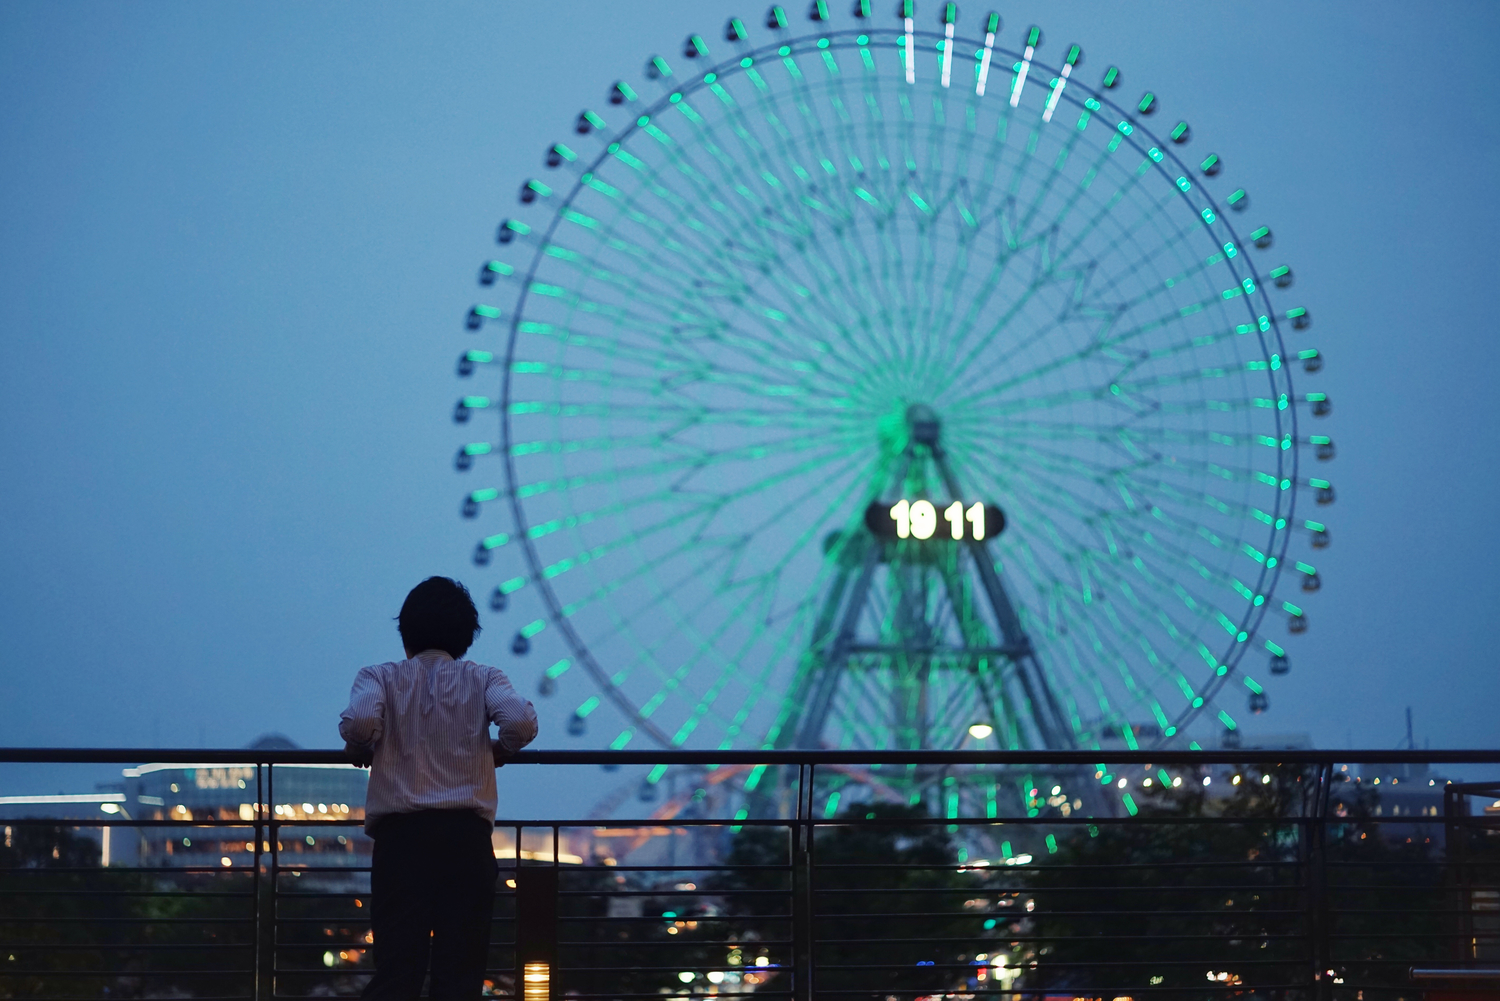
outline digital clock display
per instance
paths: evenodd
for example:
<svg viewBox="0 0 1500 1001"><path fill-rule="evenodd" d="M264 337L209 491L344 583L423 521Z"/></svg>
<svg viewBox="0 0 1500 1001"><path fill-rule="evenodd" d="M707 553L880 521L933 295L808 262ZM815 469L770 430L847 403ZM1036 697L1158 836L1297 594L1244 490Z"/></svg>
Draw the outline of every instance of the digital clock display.
<svg viewBox="0 0 1500 1001"><path fill-rule="evenodd" d="M865 511L864 520L869 531L879 538L923 541L933 539L960 541L967 539L982 541L999 535L1005 527L1004 513L996 506L977 502L967 503L957 500L943 506L930 500L902 498L893 504L878 500L871 503Z"/></svg>

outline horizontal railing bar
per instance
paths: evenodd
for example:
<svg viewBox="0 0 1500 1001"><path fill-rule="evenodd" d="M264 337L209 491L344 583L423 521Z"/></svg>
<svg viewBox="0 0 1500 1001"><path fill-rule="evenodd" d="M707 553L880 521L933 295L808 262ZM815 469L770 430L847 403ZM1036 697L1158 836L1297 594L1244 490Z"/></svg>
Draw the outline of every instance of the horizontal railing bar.
<svg viewBox="0 0 1500 1001"><path fill-rule="evenodd" d="M1351 932L1343 933L1331 932L1325 936L1331 940L1400 940L1429 939L1451 941L1453 937L1452 933L1432 932L1410 932L1370 933ZM1474 932L1465 936L1469 943L1491 941L1500 942L1500 931L1492 933Z"/></svg>
<svg viewBox="0 0 1500 1001"><path fill-rule="evenodd" d="M1306 917L1306 910L1265 910L1234 912L1219 910L1154 909L1149 911L1131 910L1063 910L1047 909L1012 916L1002 911L972 911L955 913L951 911L869 912L820 912L811 916L816 920L849 920L902 919L920 917L965 918L971 917L980 918L986 917L1007 918L1010 922L1045 917L1096 917L1105 918L1129 917L1138 919L1167 916L1218 917L1236 916L1251 917L1270 917L1290 915Z"/></svg>
<svg viewBox="0 0 1500 1001"><path fill-rule="evenodd" d="M1240 817L1218 816L1200 817L1144 814L1132 817L1056 816L943 817L909 818L764 819L674 818L670 821L628 820L605 822L548 819L525 822L527 827L572 830L654 827L671 828L711 828L762 827L811 829L815 831L866 828L922 828L941 825L989 827L1022 826L1125 828L1190 825L1215 826L1260 826L1270 828L1268 834L1277 829L1296 829L1314 822L1315 818L1296 814ZM496 830L512 829L516 824L500 822Z"/></svg>
<svg viewBox="0 0 1500 1001"><path fill-rule="evenodd" d="M1500 750L1314 750L1223 749L1212 751L1153 750L1141 751L1060 751L808 750L791 751L597 750L522 750L506 760L507 765L695 764L710 765L747 764L853 764L942 765L946 764L1035 765L1162 764L1413 764L1500 763ZM0 763L139 763L143 762L259 765L298 764L350 764L350 758L344 750L270 749L0 747Z"/></svg>
<svg viewBox="0 0 1500 1001"><path fill-rule="evenodd" d="M11 826L41 826L90 829L109 828L141 829L170 828L237 830L253 831L257 823L253 820L214 818L186 819L108 819L48 818L25 817L8 819L3 822ZM280 827L316 828L322 826L334 826L334 821L289 824L284 822L278 823ZM270 826L268 821L261 820L260 827ZM351 822L337 822L346 825Z"/></svg>
<svg viewBox="0 0 1500 1001"><path fill-rule="evenodd" d="M1486 867L1500 867L1500 859L1494 860L1439 859L1437 860L1414 860L1407 862L1379 861L1328 861L1325 866L1330 870L1375 869L1405 869L1433 868L1468 869Z"/></svg>
<svg viewBox="0 0 1500 1001"><path fill-rule="evenodd" d="M1347 915L1376 916L1390 917L1404 915L1409 917L1413 913L1409 907L1399 908L1357 908L1339 907L1332 915L1334 919ZM1486 912L1470 908L1453 908L1425 907L1419 912L1423 915L1468 915L1478 918L1484 916Z"/></svg>
<svg viewBox="0 0 1500 1001"><path fill-rule="evenodd" d="M1168 944L1179 942L1210 941L1229 943L1229 935L1089 935L1086 943L1145 941ZM814 938L815 942L822 945L876 944L935 944L954 941L951 937L862 937L858 938ZM1007 944L1060 942L1075 941L1077 936L1057 935L1016 935L1004 935L998 940ZM1255 933L1242 935L1242 940L1248 944L1268 941L1302 943L1309 940L1309 936L1302 934Z"/></svg>
<svg viewBox="0 0 1500 1001"><path fill-rule="evenodd" d="M233 873L254 875L254 866L196 866L192 867L131 865L106 867L102 866L0 867L0 876L30 873L37 874L62 873L106 873L118 878L141 873L177 873L195 875Z"/></svg>
<svg viewBox="0 0 1500 1001"><path fill-rule="evenodd" d="M1232 867L1257 869L1297 869L1307 864L1291 860L1281 861L1196 861L1177 862L1163 861L1159 863L1057 863L1027 864L1023 866L977 866L965 863L956 863L947 865L880 863L822 863L813 858L816 869L873 869L948 871L961 871L999 875L1013 874L1020 875L1036 871L1089 870L1103 871L1214 868ZM935 827L944 821L934 821Z"/></svg>
<svg viewBox="0 0 1500 1001"><path fill-rule="evenodd" d="M794 867L789 863L776 865L746 865L742 866L720 865L662 866L654 866L567 864L555 867L563 874L579 872L656 872L686 874L698 872L791 872ZM520 868L532 868L527 865ZM513 866L505 868L517 868Z"/></svg>
<svg viewBox="0 0 1500 1001"><path fill-rule="evenodd" d="M658 1001L666 995L657 992L647 993L626 993L619 990L608 990L603 993L578 993L568 992L568 999L608 998L612 1001L640 1001L644 998L654 998ZM793 990L722 990L714 994L715 998L790 998ZM860 993L871 993L865 990Z"/></svg>
<svg viewBox="0 0 1500 1001"><path fill-rule="evenodd" d="M1454 886L1405 886L1389 884L1368 884L1346 885L1335 884L1326 888L1330 896L1365 894L1376 892L1387 895L1406 893L1440 895L1454 893L1459 888ZM1478 887L1478 889L1495 889L1492 887ZM1464 886L1465 891L1474 887Z"/></svg>
<svg viewBox="0 0 1500 1001"><path fill-rule="evenodd" d="M1500 966L1466 967L1410 967L1409 976L1412 980L1428 981L1473 980L1500 981Z"/></svg>
<svg viewBox="0 0 1500 1001"><path fill-rule="evenodd" d="M138 951L233 949L246 949L255 947L254 940L245 942L205 943L115 943L111 944L91 943L23 943L0 944L0 949L8 952L43 953L58 951Z"/></svg>
<svg viewBox="0 0 1500 1001"><path fill-rule="evenodd" d="M1059 996L1071 996L1081 994L1085 996L1116 996L1120 995L1200 992L1221 993L1231 991L1241 994L1253 991L1303 990L1310 986L1309 980L1300 982L1244 985L1217 983L1186 988L1179 986L1142 987L1135 985L1112 986L1106 985L1091 985L1085 988L1059 987L1032 987L1008 990L991 990L964 988L960 991L929 988L889 988L883 985L878 988L853 988L831 989L819 986L818 997L841 996L854 996L867 997L873 993L891 996L904 996L924 997L937 993L961 993L966 997L994 997L1014 999L1018 1001L1064 992ZM659 995L640 995L646 998ZM607 995L593 995L601 998Z"/></svg>
<svg viewBox="0 0 1500 1001"><path fill-rule="evenodd" d="M57 995L25 995L27 1001L100 1001L99 995L81 996ZM252 1001L252 995L195 995L192 1001ZM145 994L132 996L130 1001L182 1001L181 994L171 994L159 996Z"/></svg>
<svg viewBox="0 0 1500 1001"><path fill-rule="evenodd" d="M1031 894L1042 893L1106 893L1135 894L1144 892L1175 893L1187 896L1192 895L1252 892L1268 895L1277 894L1296 895L1307 889L1300 884L1285 886L1214 886L1194 887L1172 886L1045 886L1013 889L977 887L842 887L814 886L811 892L823 894L937 894L972 895L976 893L992 895L998 890L1003 893ZM609 896L607 890L590 895L597 896Z"/></svg>
<svg viewBox="0 0 1500 1001"><path fill-rule="evenodd" d="M1034 966L1027 965L1036 972L1049 972L1057 969L1174 966L1200 966L1206 961L1197 959L1169 960L1157 959L1129 960L1080 961L1072 959L1052 964L1044 960L1036 960ZM923 970L971 970L982 964L974 963L934 963L916 967L909 964L839 964L819 963L819 970L866 970L919 972ZM1276 966L1305 965L1307 961L1304 956L1285 959L1233 959L1235 966ZM1016 966L1006 966L1008 970Z"/></svg>
<svg viewBox="0 0 1500 1001"><path fill-rule="evenodd" d="M347 921L337 917L283 917L279 916L273 919L278 924L337 924L368 929L370 923L368 919L357 921ZM515 921L514 917L496 917L491 920L497 922Z"/></svg>
<svg viewBox="0 0 1500 1001"><path fill-rule="evenodd" d="M38 889L34 890L3 890L4 896L17 897L144 897L161 899L192 898L230 898L253 899L255 895L253 891L244 892L234 891L214 891L112 890L53 890Z"/></svg>
<svg viewBox="0 0 1500 1001"><path fill-rule="evenodd" d="M589 890L558 890L558 897L593 898L612 898L659 897L664 898L772 895L784 896L790 892L790 888L772 889L741 889L726 888L710 890L618 890L611 889Z"/></svg>
<svg viewBox="0 0 1500 1001"><path fill-rule="evenodd" d="M634 972L678 972L683 968L681 963L667 966L570 966L554 970L554 976L560 978L568 974L581 973L617 972L625 971ZM693 968L697 971L750 972L770 971L779 972L790 972L790 965L750 966L714 965L694 963Z"/></svg>
<svg viewBox="0 0 1500 1001"><path fill-rule="evenodd" d="M759 939L753 942L746 942L732 939L716 940L695 939L679 942L674 940L649 942L633 941L616 942L583 940L558 940L559 947L600 948L658 948L662 947L681 948L686 945L697 946L712 946L719 945L764 948L794 945L793 940ZM577 968L570 966L560 966L558 971L559 975ZM726 970L743 968L753 970L753 965L744 967L725 967Z"/></svg>
<svg viewBox="0 0 1500 1001"><path fill-rule="evenodd" d="M253 918L249 916L226 918L205 917L183 918L143 917L118 918L108 917L80 917L72 916L15 918L0 916L0 926L20 924L32 925L41 924L125 924L146 926L161 924L221 924L238 925L253 924Z"/></svg>
<svg viewBox="0 0 1500 1001"><path fill-rule="evenodd" d="M636 922L647 922L671 924L675 921L693 921L700 924L742 921L750 919L766 922L784 922L792 919L792 914L789 912L772 914L697 916L679 916L672 918L665 918L659 915L625 916L594 916L558 914L558 922L600 922L604 923L619 922L625 923ZM784 893L779 895L785 897L791 894Z"/></svg>
<svg viewBox="0 0 1500 1001"><path fill-rule="evenodd" d="M0 978L8 978L26 976L111 977L131 976L144 977L174 976L184 978L239 976L247 976L254 973L254 969L204 970L155 970L151 969L83 970L72 968L65 970L13 970L7 967L0 969ZM26 995L27 1001L34 1001L37 996Z"/></svg>
<svg viewBox="0 0 1500 1001"><path fill-rule="evenodd" d="M1119 828L1159 825L1198 824L1208 826L1261 824L1290 829L1314 822L1329 826L1368 826L1451 827L1468 830L1500 831L1500 821L1475 816L1411 818L1401 817L1324 818L1303 814L1232 816L1186 816L1144 813L1137 816L1036 816L1016 815L917 819L905 818L808 818L801 820L781 818L673 818L670 822L645 819L596 820L558 819L497 821L496 831L509 831L515 828L575 830L635 828L639 827L724 828L751 827L836 829L850 827L919 827L930 823L977 826L1038 826ZM253 831L257 822L236 819L84 820L73 818L47 818L25 817L5 819L6 825L76 829L177 829L201 831ZM360 828L365 822L359 819L296 821L260 821L259 826L275 831ZM229 840L245 840L242 833ZM1398 864L1402 863L1349 863L1352 864Z"/></svg>
<svg viewBox="0 0 1500 1001"><path fill-rule="evenodd" d="M1368 958L1355 958L1335 961L1347 967L1358 969L1368 967L1389 967L1410 968L1413 964L1412 958L1405 958L1380 959ZM1378 971L1365 971L1367 973Z"/></svg>

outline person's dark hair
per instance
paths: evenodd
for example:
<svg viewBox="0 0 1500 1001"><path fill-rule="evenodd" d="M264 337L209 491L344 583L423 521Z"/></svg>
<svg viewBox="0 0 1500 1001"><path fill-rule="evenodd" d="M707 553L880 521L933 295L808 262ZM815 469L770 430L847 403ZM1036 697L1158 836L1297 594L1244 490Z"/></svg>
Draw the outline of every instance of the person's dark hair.
<svg viewBox="0 0 1500 1001"><path fill-rule="evenodd" d="M465 654L481 631L476 608L469 592L462 583L445 577L435 576L422 581L408 593L397 618L398 629L406 649L416 653L429 649L442 649L458 660Z"/></svg>

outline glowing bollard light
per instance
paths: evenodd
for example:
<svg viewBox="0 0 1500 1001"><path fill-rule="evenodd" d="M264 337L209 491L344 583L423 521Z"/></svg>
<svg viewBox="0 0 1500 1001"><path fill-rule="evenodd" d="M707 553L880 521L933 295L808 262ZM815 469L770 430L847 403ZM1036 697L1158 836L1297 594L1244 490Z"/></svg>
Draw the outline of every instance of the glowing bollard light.
<svg viewBox="0 0 1500 1001"><path fill-rule="evenodd" d="M548 963L526 963L524 967L523 982L523 1001L547 1001L550 997L550 968Z"/></svg>

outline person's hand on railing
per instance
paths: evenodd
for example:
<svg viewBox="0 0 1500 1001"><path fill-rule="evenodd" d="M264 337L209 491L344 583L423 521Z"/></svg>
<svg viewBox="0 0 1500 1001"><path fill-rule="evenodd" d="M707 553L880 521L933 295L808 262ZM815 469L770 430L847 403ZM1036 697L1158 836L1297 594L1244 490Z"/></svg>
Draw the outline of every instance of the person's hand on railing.
<svg viewBox="0 0 1500 1001"><path fill-rule="evenodd" d="M502 767L512 756L511 752L507 751L499 740L492 740L491 743L492 756L494 765L497 769Z"/></svg>
<svg viewBox="0 0 1500 1001"><path fill-rule="evenodd" d="M373 761L373 746L356 744L346 741L345 751L349 756L352 764L360 768L370 768Z"/></svg>

